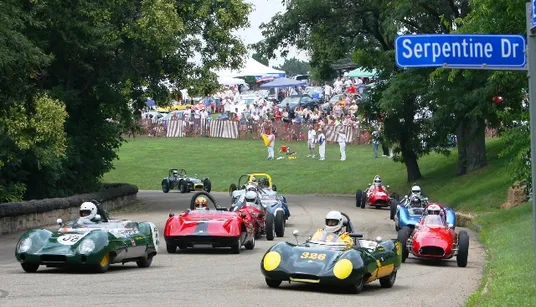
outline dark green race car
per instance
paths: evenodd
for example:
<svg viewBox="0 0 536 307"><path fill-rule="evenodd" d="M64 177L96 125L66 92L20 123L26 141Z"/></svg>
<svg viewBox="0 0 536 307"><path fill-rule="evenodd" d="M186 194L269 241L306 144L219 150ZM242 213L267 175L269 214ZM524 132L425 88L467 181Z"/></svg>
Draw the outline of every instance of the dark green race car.
<svg viewBox="0 0 536 307"><path fill-rule="evenodd" d="M261 260L261 270L269 287L276 288L284 281L317 284L339 285L348 287L352 293L361 293L364 284L379 280L382 287L391 288L395 283L397 271L402 263L402 252L400 242L396 239L382 241L379 237L375 240L362 240L362 235L353 233L353 227L347 215L343 213L346 230L353 239L354 247L350 247L336 235L325 233L321 230L311 238L300 244L285 242L277 243L268 250ZM293 232L297 239L297 229ZM314 239L321 236L322 240Z"/></svg>
<svg viewBox="0 0 536 307"><path fill-rule="evenodd" d="M149 267L158 251L159 237L158 228L152 222L139 222L124 220L107 220L94 223L84 223L82 219L63 224L59 218L60 229L52 232L45 229L35 229L25 232L19 240L15 252L16 259L20 262L24 272L36 272L41 264L50 267L89 267L100 273L106 272L111 264L117 263L136 262L139 267Z"/></svg>

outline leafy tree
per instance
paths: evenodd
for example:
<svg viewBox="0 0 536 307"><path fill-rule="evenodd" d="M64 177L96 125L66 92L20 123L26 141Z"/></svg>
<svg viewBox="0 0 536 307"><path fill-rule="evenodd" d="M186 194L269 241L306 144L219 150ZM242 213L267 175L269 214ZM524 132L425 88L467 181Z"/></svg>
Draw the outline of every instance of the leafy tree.
<svg viewBox="0 0 536 307"><path fill-rule="evenodd" d="M48 182L32 181L40 174L38 169L28 170L28 177L16 177L17 173L24 170L15 166L9 170L12 178L21 178L15 183L21 186L32 186L32 195L26 193L25 197L59 196L96 189L102 175L112 168L117 150L123 141L121 135L131 124L133 118L129 103L131 99L135 101L133 108L140 109L148 96L165 103L169 101L170 93L162 81L167 79L179 89L193 85L201 87L208 93L216 85L215 76L209 71L220 68L235 68L240 65L246 50L240 39L230 33L247 25L250 5L240 0L188 0L184 1L156 0L65 1L51 0L24 2L11 1L0 4L1 39L18 48L16 53L0 46L0 64L14 70L21 65L16 75L2 76L2 88L12 88L6 97L15 104L28 104L27 110L34 110L36 101L24 95L25 87L15 88L21 83L31 90L46 93L54 101L64 102L68 117L65 123L66 141L66 155L54 172L54 176L44 177ZM202 60L197 64L190 60L197 52ZM8 111L1 115L4 120L10 119Z"/></svg>
<svg viewBox="0 0 536 307"><path fill-rule="evenodd" d="M301 75L308 74L310 67L309 63L300 60L293 57L289 59L285 59L284 63L281 66L277 67L277 69L285 71L287 75L293 76L296 75Z"/></svg>
<svg viewBox="0 0 536 307"><path fill-rule="evenodd" d="M252 55L252 58L260 63L265 65L268 66L269 64L269 59L265 56L262 54L257 52Z"/></svg>

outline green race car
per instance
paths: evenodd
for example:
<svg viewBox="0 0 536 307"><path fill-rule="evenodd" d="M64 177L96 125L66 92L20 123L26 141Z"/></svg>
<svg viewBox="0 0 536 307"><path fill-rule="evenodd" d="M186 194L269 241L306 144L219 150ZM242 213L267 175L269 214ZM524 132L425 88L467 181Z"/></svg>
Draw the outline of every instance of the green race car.
<svg viewBox="0 0 536 307"><path fill-rule="evenodd" d="M159 237L158 228L152 222L139 222L124 220L103 220L99 214L96 223L86 223L81 219L69 222L65 224L58 218L59 229L53 232L45 229L35 229L25 232L17 242L15 254L16 258L21 264L24 271L29 272L36 272L41 264L50 267L89 267L100 273L106 272L111 264L117 263L136 262L139 267L149 267L158 251Z"/></svg>
<svg viewBox="0 0 536 307"><path fill-rule="evenodd" d="M296 244L285 242L280 242L271 247L261 259L261 271L268 286L274 288L278 287L284 281L316 284L337 285L348 287L352 293L361 293L364 284L379 280L382 287L391 288L395 283L397 271L401 265L402 257L401 243L397 239L384 241L379 237L375 240L363 240L361 234L353 233L354 229L347 215L343 213L345 220L344 225L347 231L353 239L354 246L350 247L336 235L320 230L302 244ZM297 241L298 231L294 230L294 234Z"/></svg>

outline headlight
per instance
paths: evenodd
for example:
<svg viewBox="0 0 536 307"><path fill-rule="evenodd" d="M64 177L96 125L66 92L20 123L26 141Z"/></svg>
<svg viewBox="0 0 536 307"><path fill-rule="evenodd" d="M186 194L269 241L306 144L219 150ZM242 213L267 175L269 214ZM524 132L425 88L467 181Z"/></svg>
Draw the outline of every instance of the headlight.
<svg viewBox="0 0 536 307"><path fill-rule="evenodd" d="M95 247L95 243L94 241L90 239L87 239L83 241L82 242L79 246L79 253L82 254L87 254L91 253L94 249Z"/></svg>
<svg viewBox="0 0 536 307"><path fill-rule="evenodd" d="M30 238L26 238L20 242L18 246L18 249L19 253L24 253L28 251L31 248L32 244L32 239Z"/></svg>
<svg viewBox="0 0 536 307"><path fill-rule="evenodd" d="M350 276L353 270L353 266L351 261L347 259L340 259L335 265L333 271L334 275L339 279L345 279Z"/></svg>
<svg viewBox="0 0 536 307"><path fill-rule="evenodd" d="M265 256L263 260L263 266L266 271L272 271L276 269L279 265L281 262L281 255L277 252L273 251L269 251Z"/></svg>

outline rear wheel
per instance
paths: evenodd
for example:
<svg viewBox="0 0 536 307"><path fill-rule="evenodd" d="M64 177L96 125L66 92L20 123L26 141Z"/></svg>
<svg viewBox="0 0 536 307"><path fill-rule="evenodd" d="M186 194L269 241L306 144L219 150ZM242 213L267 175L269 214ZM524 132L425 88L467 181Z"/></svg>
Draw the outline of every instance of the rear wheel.
<svg viewBox="0 0 536 307"><path fill-rule="evenodd" d="M109 253L105 253L98 265L96 267L96 271L99 273L104 273L108 271L110 264L110 255Z"/></svg>
<svg viewBox="0 0 536 307"><path fill-rule="evenodd" d="M167 180L163 180L161 186L162 184L162 190L164 193L168 193L170 189L169 186L168 182Z"/></svg>
<svg viewBox="0 0 536 307"><path fill-rule="evenodd" d="M351 285L349 289L351 293L356 294L358 294L362 292L364 285L364 280L363 278L359 278L356 282L356 284Z"/></svg>
<svg viewBox="0 0 536 307"><path fill-rule="evenodd" d="M235 242L231 245L231 252L234 254L240 254L241 250L241 246L242 246L241 242L241 238L239 237L238 237Z"/></svg>
<svg viewBox="0 0 536 307"><path fill-rule="evenodd" d="M24 271L28 273L34 273L38 270L39 266L38 264L30 263L22 263L21 266Z"/></svg>
<svg viewBox="0 0 536 307"><path fill-rule="evenodd" d="M360 207L363 208L362 203L363 195L363 191L359 189L356 192L356 207Z"/></svg>
<svg viewBox="0 0 536 307"><path fill-rule="evenodd" d="M255 236L253 236L251 240L245 244L244 243L244 247L248 250L250 250L254 249L255 245Z"/></svg>
<svg viewBox="0 0 536 307"><path fill-rule="evenodd" d="M402 255L402 262L405 262L408 256L409 256L409 252L407 248L407 241L412 233L412 229L408 227L404 227L398 231L398 238L397 238L400 242L401 243Z"/></svg>
<svg viewBox="0 0 536 307"><path fill-rule="evenodd" d="M177 248L177 246L175 245L166 244L166 249L168 253L175 253Z"/></svg>
<svg viewBox="0 0 536 307"><path fill-rule="evenodd" d="M466 267L467 265L468 256L469 242L469 237L466 231L461 231L458 235L458 248L457 261L457 265L460 267Z"/></svg>
<svg viewBox="0 0 536 307"><path fill-rule="evenodd" d="M272 214L268 213L265 218L265 225L266 239L270 241L274 240L275 234L274 216Z"/></svg>
<svg viewBox="0 0 536 307"><path fill-rule="evenodd" d="M186 182L183 180L181 180L179 184L179 191L182 193L187 193L188 191Z"/></svg>
<svg viewBox="0 0 536 307"><path fill-rule="evenodd" d="M390 219L393 220L394 220L395 217L398 204L398 201L394 199L390 201Z"/></svg>
<svg viewBox="0 0 536 307"><path fill-rule="evenodd" d="M380 285L384 288L392 288L396 280L397 271L393 271L390 275L382 278L380 278Z"/></svg>
<svg viewBox="0 0 536 307"><path fill-rule="evenodd" d="M151 263L152 265L153 255L147 255L147 256L141 259L136 262L137 266L141 268L145 268L150 267Z"/></svg>
<svg viewBox="0 0 536 307"><path fill-rule="evenodd" d="M278 237L282 237L284 236L285 228L285 219L284 212L282 211L277 211L275 217L275 232L277 236Z"/></svg>
<svg viewBox="0 0 536 307"><path fill-rule="evenodd" d="M203 183L204 183L204 185L203 189L208 193L212 192L211 191L211 182L208 178L206 179L205 179Z"/></svg>
<svg viewBox="0 0 536 307"><path fill-rule="evenodd" d="M269 286L267 287L274 288L278 288L282 282L282 280L276 280L265 278L266 284Z"/></svg>

